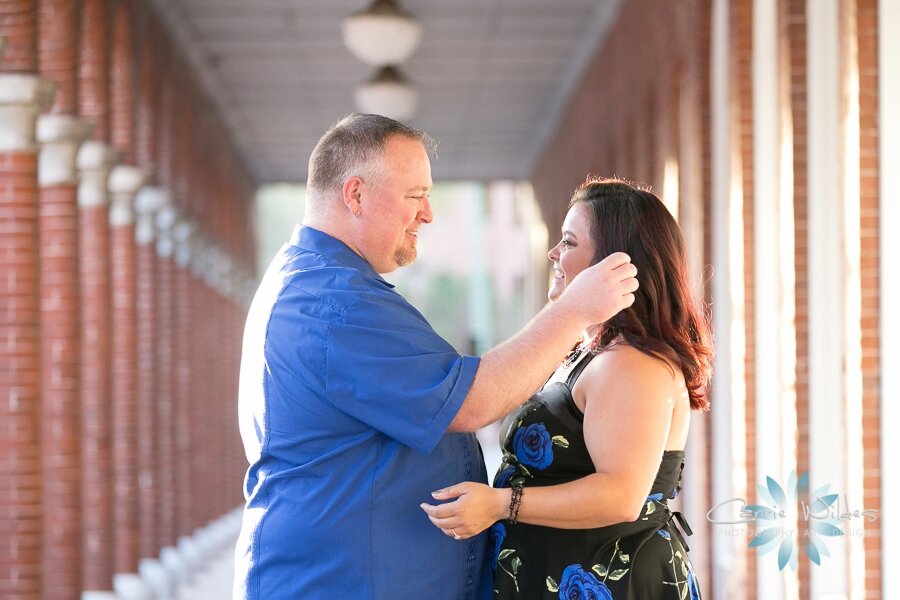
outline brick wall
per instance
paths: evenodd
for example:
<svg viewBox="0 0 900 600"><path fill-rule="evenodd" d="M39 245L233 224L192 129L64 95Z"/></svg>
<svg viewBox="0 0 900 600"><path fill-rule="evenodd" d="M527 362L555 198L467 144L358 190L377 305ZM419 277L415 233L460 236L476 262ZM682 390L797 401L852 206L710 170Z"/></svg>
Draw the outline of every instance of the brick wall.
<svg viewBox="0 0 900 600"><path fill-rule="evenodd" d="M745 375L746 455L747 493L749 503L760 504L756 491L757 474L755 455L757 442L755 389L755 306L754 302L755 262L754 236L755 232L754 205L753 89L752 72L753 0L738 0L731 3L732 48L734 70L732 80L736 119L733 125L739 147L743 205L744 273L744 320L745 352L744 371ZM747 597L756 597L757 560L756 554L751 552L748 556L747 567Z"/></svg>
<svg viewBox="0 0 900 600"><path fill-rule="evenodd" d="M117 150L132 174L132 189L114 194L111 209L101 185L100 195L82 206L74 172L71 178L38 186L38 140L0 152L0 311L4 338L0 351L0 432L0 532L0 597L14 599L73 598L83 590L112 590L114 573L137 572L139 559L157 557L162 549L240 503L244 464L235 415L237 365L245 301L224 277L209 278L194 255L176 264L170 248L135 244L134 199L143 172L147 182L164 185L176 219L191 226L239 282L251 278L252 237L250 211L256 186L211 102L146 0L0 0L0 32L6 44L0 63L0 86L12 72L54 83L58 91L54 98L41 86L31 105L21 107L22 122L35 125L41 109L90 123L93 140Z"/></svg>
<svg viewBox="0 0 900 600"><path fill-rule="evenodd" d="M796 405L798 436L797 443L797 473L810 471L809 446L808 299L808 266L807 215L809 199L807 189L808 168L806 139L808 125L807 102L806 49L806 0L786 0L782 5L787 47L793 135L793 188L794 233L795 293L796 393ZM798 563L799 594L801 598L810 598L810 564L805 560ZM798 521L798 530L805 530L807 526L806 520L801 517Z"/></svg>
<svg viewBox="0 0 900 600"><path fill-rule="evenodd" d="M859 168L861 257L861 309L863 409L863 444L864 480L863 501L865 508L882 512L884 508L880 492L880 407L879 300L879 191L878 64L878 0L856 0L856 29L858 53L860 127L860 163ZM878 521L864 523L865 585L866 599L877 600L881 599L881 548L883 532Z"/></svg>
<svg viewBox="0 0 900 600"><path fill-rule="evenodd" d="M680 75L698 86L702 100L693 109L701 125L701 165L693 175L681 171L680 176L698 178L705 210L703 255L710 258L712 237L723 233L710 229L711 185L710 158L709 79L709 1L672 4L660 0L633 0L625 3L616 23L571 100L564 118L534 169L531 179L549 230L556 231L563 218L566 198L588 173L620 176L661 185L665 157L672 154L673 125L683 98L673 80ZM847 69L858 68L860 135L859 179L862 319L862 365L848 365L851 378L861 368L863 413L864 508L881 511L879 460L879 325L878 238L879 216L878 179L878 111L877 0L846 0L840 4L843 17L854 22L841 28L845 37L851 35L858 52ZM808 205L808 113L807 0L778 0L777 11L782 91L778 99L791 120L790 145L793 191L795 279L794 283L797 473L810 469ZM756 452L767 436L755 430L755 344L755 319L763 318L754 302L754 234L766 225L757 222L754 214L753 55L753 0L736 0L729 3L732 139L738 155L743 201L744 320L745 346L746 437L748 502L756 502ZM881 598L881 542L880 522L865 523L865 598ZM750 548L745 598L755 598L758 571L770 568ZM800 598L810 598L812 569L825 567L810 566L801 550L798 573ZM711 489L685 491L702 494L711 506ZM695 563L697 554L710 549L693 548ZM809 526L801 516L800 531ZM725 474L710 473L711 479ZM707 288L707 297L716 305Z"/></svg>

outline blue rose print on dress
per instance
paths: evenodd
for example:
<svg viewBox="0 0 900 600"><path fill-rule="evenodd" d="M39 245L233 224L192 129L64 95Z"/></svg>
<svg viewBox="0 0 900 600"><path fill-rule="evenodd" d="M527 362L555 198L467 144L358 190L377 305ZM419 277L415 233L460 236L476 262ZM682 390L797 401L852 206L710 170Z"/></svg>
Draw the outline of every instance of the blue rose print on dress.
<svg viewBox="0 0 900 600"><path fill-rule="evenodd" d="M690 595L690 600L700 600L701 596L692 570L688 570L687 584Z"/></svg>
<svg viewBox="0 0 900 600"><path fill-rule="evenodd" d="M508 487L509 481L512 476L516 472L516 468L513 466L508 466L497 474L495 478L494 487L501 488Z"/></svg>
<svg viewBox="0 0 900 600"><path fill-rule="evenodd" d="M498 565L499 557L503 542L506 536L506 530L504 526L501 522L496 523L490 528L489 535L490 546L492 551L492 568L496 570Z"/></svg>
<svg viewBox="0 0 900 600"><path fill-rule="evenodd" d="M613 597L607 586L592 573L584 570L580 564L568 565L564 571L559 586L559 600L613 600Z"/></svg>
<svg viewBox="0 0 900 600"><path fill-rule="evenodd" d="M513 450L520 463L542 470L548 467L553 462L553 443L550 435L543 423L534 423L524 428L520 428L515 432L513 440Z"/></svg>

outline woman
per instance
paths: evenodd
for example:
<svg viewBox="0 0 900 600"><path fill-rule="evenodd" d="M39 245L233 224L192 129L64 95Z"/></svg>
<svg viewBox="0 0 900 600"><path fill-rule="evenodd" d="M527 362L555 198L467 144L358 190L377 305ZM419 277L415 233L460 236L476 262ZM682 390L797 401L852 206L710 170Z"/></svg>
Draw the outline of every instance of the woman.
<svg viewBox="0 0 900 600"><path fill-rule="evenodd" d="M576 190L562 228L562 240L548 253L555 272L548 298L555 301L579 272L615 251L626 251L637 268L640 285L633 305L607 322L590 328L539 393L506 418L501 428L503 462L492 487L466 482L433 493L441 505L421 505L433 523L448 535L466 539L493 525L494 598L695 599L701 597L677 520L686 528L680 516L669 511L666 500L678 495L691 410L708 409L705 388L709 380L712 351L707 320L691 295L683 239L678 226L660 200L649 191L620 180L590 179Z"/></svg>

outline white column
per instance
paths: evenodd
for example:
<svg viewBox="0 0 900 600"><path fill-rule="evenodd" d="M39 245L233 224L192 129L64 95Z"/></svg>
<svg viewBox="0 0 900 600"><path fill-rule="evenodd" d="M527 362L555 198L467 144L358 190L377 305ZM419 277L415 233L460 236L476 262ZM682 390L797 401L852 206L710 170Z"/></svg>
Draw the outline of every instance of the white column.
<svg viewBox="0 0 900 600"><path fill-rule="evenodd" d="M900 497L900 439L895 428L900 420L900 313L897 309L900 303L900 202L897 198L900 187L900 76L900 38L896 33L900 28L900 4L895 0L880 0L878 7L879 113L879 192L880 202L879 225L880 250L879 254L880 304L880 358L881 488L882 510L880 514L882 543L881 548L882 598L900 598L900 549L889 538L900 526L900 516L891 509L892 500Z"/></svg>
<svg viewBox="0 0 900 600"><path fill-rule="evenodd" d="M734 498L746 498L745 413L744 361L745 357L743 255L743 205L740 152L733 129L733 91L732 86L729 0L714 0L712 8L711 97L712 135L713 263L717 267L713 280L713 320L717 338L717 350L712 388L713 484L713 506ZM747 586L747 540L741 525L713 525L712 536L714 586L711 597L718 599L743 597Z"/></svg>
<svg viewBox="0 0 900 600"><path fill-rule="evenodd" d="M36 130L38 115L52 104L56 88L53 83L38 76L18 73L0 73L0 152L22 152L38 150Z"/></svg>
<svg viewBox="0 0 900 600"><path fill-rule="evenodd" d="M173 238L175 245L175 263L177 267L184 269L189 268L192 256L193 245L191 240L194 234L197 230L197 226L193 221L186 219L180 219L175 225L173 229Z"/></svg>
<svg viewBox="0 0 900 600"><path fill-rule="evenodd" d="M212 280L212 288L222 297L226 299L230 297L231 291L230 287L231 283L231 276L234 266L234 262L225 250L217 245L215 248L214 258L212 263L214 276Z"/></svg>
<svg viewBox="0 0 900 600"><path fill-rule="evenodd" d="M213 244L207 233L199 229L194 232L190 239L190 251L189 255L190 259L190 269L195 278L203 281L208 284L207 276L206 274L209 269L209 262L207 258L209 251Z"/></svg>
<svg viewBox="0 0 900 600"><path fill-rule="evenodd" d="M779 29L778 0L757 0L753 5L753 39L752 70L753 74L754 190L754 305L755 421L756 433L755 456L755 481L763 485L769 476L787 487L791 473L796 471L796 410L795 377L794 273L792 139L789 116L790 98L785 94ZM778 549L759 556L756 580L758 596L772 599L796 597L799 592L799 583L796 573L798 555L794 554L788 565L780 570ZM785 531L784 540L793 539L793 548L797 551L797 505L788 494L788 506L782 507L789 516L775 524ZM770 505L765 498L759 497L758 504Z"/></svg>
<svg viewBox="0 0 900 600"><path fill-rule="evenodd" d="M700 306L705 302L704 291L704 264L712 258L704 256L705 220L712 215L704 215L703 196L704 198L701 147L703 137L698 110L701 105L696 78L685 72L679 82L680 98L679 103L678 152L680 197L679 208L679 222L683 232L694 297ZM706 514L710 508L705 491L710 481L708 467L710 458L708 454L707 447L711 418L711 414L693 412L686 447L686 463L684 475L685 492L678 496L682 503L682 510L692 527L694 534L688 541L689 545L697 550L691 553L691 560L704 588L708 585L711 568L709 560L709 550L711 542L706 524Z"/></svg>
<svg viewBox="0 0 900 600"><path fill-rule="evenodd" d="M79 178L76 169L76 157L80 147L92 130L92 125L71 115L55 114L43 114L38 118L37 129L37 139L41 146L39 155L38 174L40 187L59 185L75 185Z"/></svg>
<svg viewBox="0 0 900 600"><path fill-rule="evenodd" d="M121 152L112 146L105 143L93 140L89 140L82 145L77 156L77 165L80 172L80 178L78 192L78 203L80 207L105 206L109 200L109 177L111 169L121 159Z"/></svg>
<svg viewBox="0 0 900 600"><path fill-rule="evenodd" d="M859 68L855 1L843 1L840 6L839 33L841 43L840 98L841 170L842 270L843 320L844 408L843 421L845 428L845 511L863 508L864 493L863 426L862 331L861 326L862 310L860 180L860 135ZM865 554L864 541L861 535L849 535L841 541L846 543L848 551L848 583L846 593L853 600L863 600L865 596ZM850 534L863 527L859 518L842 522L840 527Z"/></svg>
<svg viewBox="0 0 900 600"><path fill-rule="evenodd" d="M847 464L843 365L845 302L843 284L843 258L841 148L839 0L819 0L807 3L808 115L808 176L809 348L809 388L810 492L829 484L832 490L843 494L847 486L846 470ZM845 598L848 587L848 556L846 539L832 538L827 541L831 555L823 567L810 569L811 597Z"/></svg>
<svg viewBox="0 0 900 600"><path fill-rule="evenodd" d="M137 217L135 231L135 240L138 245L145 245L153 243L157 239L156 214L171 202L168 191L163 188L152 186L147 186L140 189L135 198L135 210Z"/></svg>
<svg viewBox="0 0 900 600"><path fill-rule="evenodd" d="M145 176L142 170L130 165L116 165L110 172L108 183L111 201L110 212L110 228L134 224L134 198L143 184Z"/></svg>
<svg viewBox="0 0 900 600"><path fill-rule="evenodd" d="M165 204L156 215L157 239L157 253L162 258L168 258L173 257L176 251L176 243L174 235L174 228L179 218L178 210L170 204Z"/></svg>
<svg viewBox="0 0 900 600"><path fill-rule="evenodd" d="M39 148L36 139L36 124L39 113L51 105L55 91L54 84L35 75L12 73L1 73L0 78L0 152L18 152L35 151Z"/></svg>

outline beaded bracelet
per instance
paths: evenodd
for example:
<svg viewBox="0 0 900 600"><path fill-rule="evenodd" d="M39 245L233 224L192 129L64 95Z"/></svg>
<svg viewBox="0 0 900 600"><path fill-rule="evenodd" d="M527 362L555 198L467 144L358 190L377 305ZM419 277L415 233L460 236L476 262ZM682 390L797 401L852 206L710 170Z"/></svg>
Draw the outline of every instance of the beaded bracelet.
<svg viewBox="0 0 900 600"><path fill-rule="evenodd" d="M510 505L509 506L509 521L512 525L517 523L518 515L524 488L524 482L520 481L512 484L511 490L512 489Z"/></svg>

